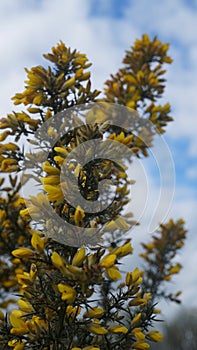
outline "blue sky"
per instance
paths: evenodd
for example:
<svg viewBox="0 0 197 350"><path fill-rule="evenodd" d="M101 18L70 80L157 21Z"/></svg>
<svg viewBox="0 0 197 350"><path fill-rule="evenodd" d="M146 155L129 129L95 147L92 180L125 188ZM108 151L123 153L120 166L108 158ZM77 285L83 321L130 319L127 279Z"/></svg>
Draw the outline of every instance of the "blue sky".
<svg viewBox="0 0 197 350"><path fill-rule="evenodd" d="M171 43L170 52L174 60L173 64L169 67L167 75L168 80L164 100L171 102L174 121L168 128L165 138L170 149L174 160L176 173L176 183L175 194L168 217L174 216L175 218L184 217L189 231L187 244L180 256L180 260L184 266L182 273L175 280L177 289L184 289L183 300L183 305L197 306L196 296L197 280L195 269L197 262L197 237L196 233L197 187L197 78L197 0L166 0L161 3L156 0L142 0L138 1L130 0L55 0L0 0L0 45L1 49L0 60L0 112L1 116L13 110L13 105L10 99L15 93L23 89L25 77L24 68L44 63L41 55L46 52L61 39L69 46L87 54L92 64L92 79L94 87L102 89L104 81L108 78L110 73L115 73L120 66L125 51L133 44L134 40L146 32L151 36L157 35L162 41ZM151 194L141 229L136 231L136 244L148 237L141 232L146 232L146 223L150 214L153 210L152 203L158 196L159 190L158 171L152 161L146 160L143 164ZM140 199L140 190L138 185L135 195ZM143 187L143 176L139 185ZM139 176L140 167L135 174Z"/></svg>

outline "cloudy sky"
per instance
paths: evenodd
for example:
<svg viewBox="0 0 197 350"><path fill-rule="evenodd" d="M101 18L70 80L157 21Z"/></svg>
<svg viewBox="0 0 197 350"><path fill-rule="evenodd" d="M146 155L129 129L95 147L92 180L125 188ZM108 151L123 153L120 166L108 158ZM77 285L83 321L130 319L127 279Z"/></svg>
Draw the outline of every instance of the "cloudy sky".
<svg viewBox="0 0 197 350"><path fill-rule="evenodd" d="M173 288L183 289L183 306L197 306L196 296L197 282L196 268L197 264L197 236L196 232L197 190L197 91L197 0L166 0L161 3L156 0L66 0L0 0L0 111L1 117L14 109L10 99L15 93L23 90L25 75L24 68L45 63L41 54L49 52L51 47L60 40L64 41L66 45L85 53L93 64L92 71L93 87L102 89L104 81L108 78L110 73L115 73L120 66L125 51L133 44L134 40L146 32L151 36L157 35L160 40L171 43L170 53L174 60L167 74L168 82L164 98L172 104L172 114L175 120L168 128L168 132L164 138L169 148L175 166L176 180L174 199L171 203L170 196L172 192L166 181L162 202L166 215L171 204L168 216L177 218L182 217L186 220L186 225L189 230L187 244L179 258L184 266L180 276L176 277ZM136 201L134 207L141 206L142 195L141 188L145 185L147 203L143 217L142 230L137 229L133 231L132 235L137 235L136 243L146 237L142 232L146 232L148 218L155 208L153 203L157 202L161 186L154 174L158 173L158 167L154 162L154 156L142 164L138 163L134 173L142 175L135 190ZM178 309L166 306L166 313L170 314ZM165 216L162 211L158 219L163 220ZM165 179L167 179L168 167L161 170L166 172Z"/></svg>

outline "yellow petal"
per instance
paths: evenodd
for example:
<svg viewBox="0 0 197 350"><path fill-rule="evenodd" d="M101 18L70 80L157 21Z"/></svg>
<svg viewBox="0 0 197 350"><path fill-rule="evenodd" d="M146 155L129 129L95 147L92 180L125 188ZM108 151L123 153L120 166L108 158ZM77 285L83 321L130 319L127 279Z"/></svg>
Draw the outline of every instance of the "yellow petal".
<svg viewBox="0 0 197 350"><path fill-rule="evenodd" d="M67 157L68 153L67 149L62 147L54 147L54 149L58 154L59 152L61 156L66 157Z"/></svg>
<svg viewBox="0 0 197 350"><path fill-rule="evenodd" d="M100 262L100 266L103 267L109 268L113 266L116 260L117 256L114 254L109 254L105 256Z"/></svg>
<svg viewBox="0 0 197 350"><path fill-rule="evenodd" d="M141 318L141 313L139 313L133 318L132 322L132 326L134 326L139 323L139 322Z"/></svg>
<svg viewBox="0 0 197 350"><path fill-rule="evenodd" d="M132 299L129 303L129 306L138 306L147 304L147 300L146 300L142 298L136 298Z"/></svg>
<svg viewBox="0 0 197 350"><path fill-rule="evenodd" d="M72 265L76 265L77 266L81 264L84 260L86 255L86 251L84 247L81 247L74 256L72 260Z"/></svg>
<svg viewBox="0 0 197 350"><path fill-rule="evenodd" d="M132 245L131 247L131 242L129 242L120 247L116 248L113 252L115 254L119 257L123 257L129 254L132 254L133 250Z"/></svg>
<svg viewBox="0 0 197 350"><path fill-rule="evenodd" d="M145 338L145 336L142 332L142 328L135 328L132 330L132 334L134 335L137 340L138 341L143 342Z"/></svg>
<svg viewBox="0 0 197 350"><path fill-rule="evenodd" d="M179 273L180 269L181 271L182 265L178 263L176 265L170 268L169 272L170 276L171 274L175 274Z"/></svg>
<svg viewBox="0 0 197 350"><path fill-rule="evenodd" d="M62 91L65 91L66 90L73 85L74 85L75 81L75 77L69 79L63 84L62 89Z"/></svg>
<svg viewBox="0 0 197 350"><path fill-rule="evenodd" d="M60 170L57 168L53 166L52 167L48 161L46 161L44 165L43 164L42 168L47 174L52 175L60 175Z"/></svg>
<svg viewBox="0 0 197 350"><path fill-rule="evenodd" d="M25 345L26 344L21 342L19 345L19 343L15 346L13 350L20 350L24 349Z"/></svg>
<svg viewBox="0 0 197 350"><path fill-rule="evenodd" d="M4 141L10 133L9 131L4 131L4 132L0 134L0 142Z"/></svg>
<svg viewBox="0 0 197 350"><path fill-rule="evenodd" d="M5 171L10 170L8 169L14 166L17 166L17 162L18 164L17 160L9 158L7 158L3 160L1 164L1 170L3 171Z"/></svg>
<svg viewBox="0 0 197 350"><path fill-rule="evenodd" d="M31 245L32 243L33 248L40 252L42 252L44 250L45 242L43 238L41 238L39 234L35 233L34 233L31 240Z"/></svg>
<svg viewBox="0 0 197 350"><path fill-rule="evenodd" d="M25 343L18 340L12 340L8 342L8 346L13 347L15 348L12 350L20 350L24 349Z"/></svg>
<svg viewBox="0 0 197 350"><path fill-rule="evenodd" d="M43 95L39 94L41 95L36 95L33 100L33 104L37 105L41 105L43 99Z"/></svg>
<svg viewBox="0 0 197 350"><path fill-rule="evenodd" d="M106 334L108 332L106 328L101 326L102 325L100 325L96 323L93 323L89 325L89 330L94 334L99 335Z"/></svg>
<svg viewBox="0 0 197 350"><path fill-rule="evenodd" d="M117 333L122 333L126 334L128 331L128 330L125 326L119 325L113 325L115 326L111 326L109 329L111 332L116 334Z"/></svg>
<svg viewBox="0 0 197 350"><path fill-rule="evenodd" d="M56 163L58 166L62 166L63 162L64 164L65 158L62 157L58 155L53 157L55 158L54 159Z"/></svg>
<svg viewBox="0 0 197 350"><path fill-rule="evenodd" d="M163 336L160 332L156 331L149 331L151 332L147 332L149 333L147 334L150 339L151 340L155 342L159 342L162 341L163 337Z"/></svg>
<svg viewBox="0 0 197 350"><path fill-rule="evenodd" d="M60 182L60 176L58 175L49 175L51 176L47 176L43 178L40 178L40 180L44 186L45 185L47 184L50 185L58 185Z"/></svg>
<svg viewBox="0 0 197 350"><path fill-rule="evenodd" d="M120 272L117 267L113 266L111 268L107 268L105 272L106 272L107 276L113 281L117 281L118 280L122 277Z"/></svg>
<svg viewBox="0 0 197 350"><path fill-rule="evenodd" d="M31 304L27 301L20 299L16 302L18 302L19 307L21 311L29 313L33 311L34 311L34 310Z"/></svg>
<svg viewBox="0 0 197 350"><path fill-rule="evenodd" d="M25 323L21 318L22 315L23 317L23 312L19 310L13 310L10 315L10 321L11 325L15 328L25 328Z"/></svg>
<svg viewBox="0 0 197 350"><path fill-rule="evenodd" d="M66 300L69 304L72 304L74 301L76 297L76 292L74 288L67 284L63 284L59 283L58 286L59 291L62 293L62 300Z"/></svg>
<svg viewBox="0 0 197 350"><path fill-rule="evenodd" d="M59 268L65 267L64 266L64 260L57 252L53 252L51 256L51 259L53 263L53 265Z"/></svg>
<svg viewBox="0 0 197 350"><path fill-rule="evenodd" d="M84 313L83 317L86 318L98 318L102 316L104 312L104 309L102 308L96 307L92 307L94 308L89 309Z"/></svg>
<svg viewBox="0 0 197 350"><path fill-rule="evenodd" d="M34 252L31 250L27 248L19 248L17 249L16 249L12 251L12 255L13 255L18 258L30 257L34 255Z"/></svg>

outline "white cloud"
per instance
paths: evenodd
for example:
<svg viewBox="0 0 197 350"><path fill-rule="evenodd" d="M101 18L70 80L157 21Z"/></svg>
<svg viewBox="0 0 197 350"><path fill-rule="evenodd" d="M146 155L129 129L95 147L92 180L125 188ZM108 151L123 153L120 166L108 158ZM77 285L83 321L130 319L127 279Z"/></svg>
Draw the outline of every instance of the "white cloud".
<svg viewBox="0 0 197 350"><path fill-rule="evenodd" d="M197 165L190 167L187 169L187 177L190 179L197 179Z"/></svg>

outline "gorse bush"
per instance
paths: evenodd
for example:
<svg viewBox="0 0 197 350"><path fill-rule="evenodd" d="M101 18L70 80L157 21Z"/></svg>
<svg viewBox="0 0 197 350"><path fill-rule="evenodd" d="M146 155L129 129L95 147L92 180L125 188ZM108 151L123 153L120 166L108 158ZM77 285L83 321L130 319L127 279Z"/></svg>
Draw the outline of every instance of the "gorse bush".
<svg viewBox="0 0 197 350"><path fill-rule="evenodd" d="M184 244L186 233L183 219L162 224L149 243L143 243L143 270L135 266L127 268L122 259L133 253L132 241L123 235L135 222L131 214L122 212L130 198L130 181L126 175L125 159L131 162L133 158L147 156L156 134L164 133L168 122L172 121L169 102L161 106L158 101L163 95L165 84L165 65L173 61L168 55L169 44L164 44L155 37L151 40L146 34L126 52L121 69L106 81L102 99L98 90L92 90L89 69L91 65L85 55L66 47L62 41L45 56L50 65L26 69L27 75L24 91L15 95L13 99L15 105L23 105L22 111L9 114L1 119L0 150L1 181L0 214L0 291L0 339L1 349L99 350L149 349L151 341L158 342L162 340L162 335L152 327L160 310L156 307L162 297L179 303L179 292L167 292L166 283L181 270L181 264L174 261L177 252ZM97 146L98 139L100 150L107 150L112 158L93 157L86 165L80 166L81 146L91 141ZM83 209L79 202L74 207L63 191L69 189L74 197L77 190L88 204L95 204L101 193L108 206L93 212ZM116 105L124 106L124 110L134 116L133 123L125 128L114 122L118 117ZM26 200L21 191L33 178L44 190ZM65 161L73 151L78 159L69 158L69 176L60 177ZM111 187L105 183L103 193L99 188L99 182L113 180L117 190L111 201ZM83 117L83 123L79 121L82 105L88 108ZM115 149L123 162L117 162L112 156ZM21 171L29 170L21 180ZM116 142L115 148L110 148L111 141ZM36 147L36 153L31 151L31 147ZM61 222L70 224L65 227ZM28 144L30 151L25 151ZM57 216L62 220L56 221Z"/></svg>

